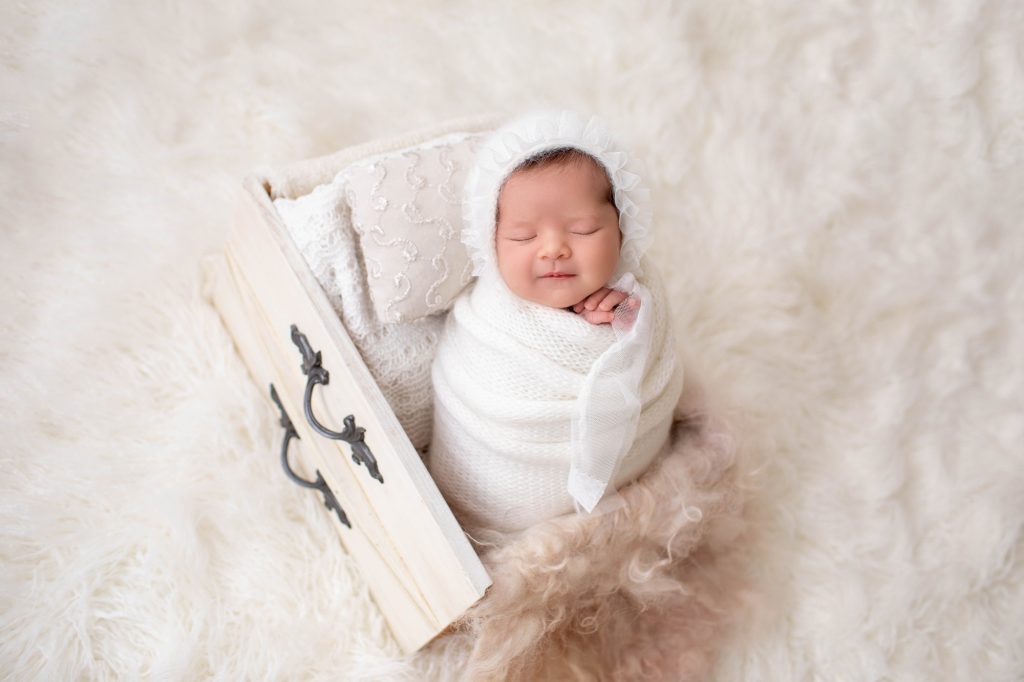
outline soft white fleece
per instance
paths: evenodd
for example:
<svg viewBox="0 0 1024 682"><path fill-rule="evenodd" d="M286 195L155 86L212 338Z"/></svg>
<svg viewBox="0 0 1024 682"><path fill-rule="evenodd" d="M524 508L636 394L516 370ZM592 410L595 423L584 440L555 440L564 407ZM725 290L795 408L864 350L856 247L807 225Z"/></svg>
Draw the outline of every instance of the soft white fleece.
<svg viewBox="0 0 1024 682"><path fill-rule="evenodd" d="M56 1L0 5L0 569L0 669L18 679L387 679L408 670L388 658L396 649L315 498L283 480L275 455L280 433L264 387L253 385L212 309L198 295L199 258L220 245L240 176L254 165L303 158L465 114L550 103L602 114L649 166L658 226L653 252L666 279L687 366L741 422L751 457L740 464L759 481L747 508L755 538L744 550L750 575L766 596L765 617L750 619L729 645L716 672L718 680L873 679L1010 680L1024 678L1024 418L1024 230L1024 84L1022 15L1017 0L879 3L707 0L679 3L317 3L243 2L88 3Z"/></svg>

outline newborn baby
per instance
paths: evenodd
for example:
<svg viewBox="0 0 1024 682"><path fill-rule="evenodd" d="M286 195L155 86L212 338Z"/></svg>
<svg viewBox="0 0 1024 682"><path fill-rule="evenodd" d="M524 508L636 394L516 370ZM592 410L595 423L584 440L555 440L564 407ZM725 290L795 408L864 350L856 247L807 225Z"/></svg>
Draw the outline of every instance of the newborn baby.
<svg viewBox="0 0 1024 682"><path fill-rule="evenodd" d="M432 370L435 393L434 429L427 464L439 488L465 527L515 531L558 515L610 506L607 494L642 474L665 445L682 382L660 286L641 254L648 236L642 208L646 200L637 175L627 170L627 160L598 121L562 112L531 115L510 123L492 136L481 150L466 185L463 238L473 259L477 280L458 297L447 321Z"/></svg>

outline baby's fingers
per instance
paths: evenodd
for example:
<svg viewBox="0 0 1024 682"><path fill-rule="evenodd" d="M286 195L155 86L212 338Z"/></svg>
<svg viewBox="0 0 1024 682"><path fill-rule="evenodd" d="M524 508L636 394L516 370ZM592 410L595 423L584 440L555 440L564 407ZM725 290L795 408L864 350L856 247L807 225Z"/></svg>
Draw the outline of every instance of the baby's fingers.
<svg viewBox="0 0 1024 682"><path fill-rule="evenodd" d="M611 290L607 288L601 288L582 301L583 308L588 311L594 311L605 297Z"/></svg>
<svg viewBox="0 0 1024 682"><path fill-rule="evenodd" d="M580 315L589 323L597 325L602 324L611 323L614 318L614 314L610 311L594 310L586 310Z"/></svg>
<svg viewBox="0 0 1024 682"><path fill-rule="evenodd" d="M616 290L610 290L609 292L599 304L598 309L604 311L610 311L615 307L627 299L627 294L624 292Z"/></svg>

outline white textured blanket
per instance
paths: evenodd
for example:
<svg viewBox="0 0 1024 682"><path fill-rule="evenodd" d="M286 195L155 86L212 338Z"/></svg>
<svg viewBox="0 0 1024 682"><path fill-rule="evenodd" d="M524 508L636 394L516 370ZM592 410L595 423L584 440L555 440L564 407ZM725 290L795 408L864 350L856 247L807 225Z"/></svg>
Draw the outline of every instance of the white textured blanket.
<svg viewBox="0 0 1024 682"><path fill-rule="evenodd" d="M466 524L506 531L519 530L545 519L572 511L577 500L589 511L604 490L603 479L607 478L613 489L637 477L649 466L667 439L672 413L683 383L660 286L646 287L652 291L629 328L617 332L612 325L593 325L576 314L518 299L498 279L484 276L459 297L447 321L432 371L435 394L434 430L428 465L443 494ZM636 388L602 385L602 381L616 373L606 360L620 350L643 357ZM600 489L593 491L577 484L581 478ZM621 444L623 457L615 459L623 436L633 441Z"/></svg>

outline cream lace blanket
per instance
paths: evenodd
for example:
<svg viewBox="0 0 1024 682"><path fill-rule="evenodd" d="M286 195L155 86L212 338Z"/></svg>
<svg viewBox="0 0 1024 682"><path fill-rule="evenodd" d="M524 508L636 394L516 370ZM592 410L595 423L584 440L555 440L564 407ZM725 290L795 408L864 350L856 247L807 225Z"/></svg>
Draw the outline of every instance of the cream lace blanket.
<svg viewBox="0 0 1024 682"><path fill-rule="evenodd" d="M415 448L422 449L429 443L432 415L431 404L430 365L443 325L443 317L432 315L399 324L381 324L376 318L367 288L363 262L359 254L357 239L349 224L344 198L346 187L343 177L336 177L332 182L320 185L310 193L294 199L276 199L274 204L294 241L343 322L375 380Z"/></svg>
<svg viewBox="0 0 1024 682"><path fill-rule="evenodd" d="M434 428L427 466L445 497L465 525L512 532L573 510L577 503L589 512L607 487L613 490L639 476L653 461L667 440L673 411L683 384L659 283L649 274L633 293L644 298L637 319L616 325L592 325L577 315L518 299L496 278L482 277L458 298L446 324L432 370L435 398ZM645 354L646 363L623 362L622 352ZM634 377L621 369L630 365L639 369Z"/></svg>

